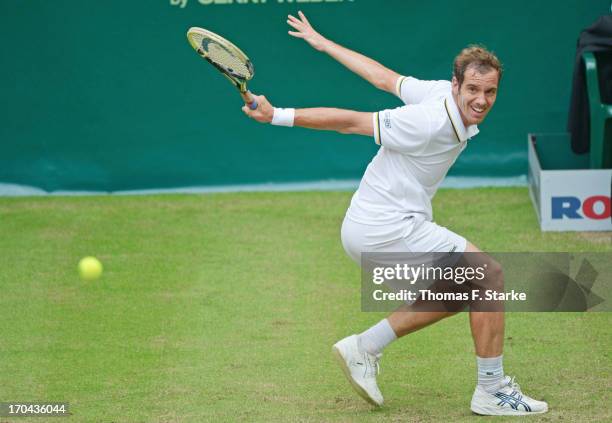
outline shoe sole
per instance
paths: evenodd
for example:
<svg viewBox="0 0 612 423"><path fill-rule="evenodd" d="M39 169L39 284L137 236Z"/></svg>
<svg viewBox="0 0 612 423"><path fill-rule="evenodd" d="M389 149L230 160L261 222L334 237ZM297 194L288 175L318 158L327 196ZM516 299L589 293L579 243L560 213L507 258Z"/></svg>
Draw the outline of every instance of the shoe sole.
<svg viewBox="0 0 612 423"><path fill-rule="evenodd" d="M501 408L490 409L471 407L471 411L475 414L482 416L526 416L530 415L543 414L548 412L548 406L546 409L539 411L525 412L527 411L516 411L510 408L499 409Z"/></svg>
<svg viewBox="0 0 612 423"><path fill-rule="evenodd" d="M336 360L340 366L345 376L355 391L365 400L372 405L379 407L382 405L373 400L365 390L353 379L351 375L350 370L346 364L346 361L340 350L334 345L332 348L332 352Z"/></svg>

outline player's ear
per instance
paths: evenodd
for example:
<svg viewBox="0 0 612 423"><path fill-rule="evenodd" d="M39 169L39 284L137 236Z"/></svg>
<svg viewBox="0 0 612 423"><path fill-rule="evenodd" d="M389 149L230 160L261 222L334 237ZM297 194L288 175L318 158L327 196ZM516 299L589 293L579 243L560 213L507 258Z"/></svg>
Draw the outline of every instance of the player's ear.
<svg viewBox="0 0 612 423"><path fill-rule="evenodd" d="M452 85L452 91L454 95L458 95L459 91L459 83L456 77L457 76L453 76L451 81Z"/></svg>

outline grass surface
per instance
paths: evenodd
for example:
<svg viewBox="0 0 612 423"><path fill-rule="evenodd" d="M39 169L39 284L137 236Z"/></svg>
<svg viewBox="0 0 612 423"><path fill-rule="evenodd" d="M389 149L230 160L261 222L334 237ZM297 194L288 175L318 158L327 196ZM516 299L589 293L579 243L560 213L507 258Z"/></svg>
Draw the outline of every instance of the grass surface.
<svg viewBox="0 0 612 423"><path fill-rule="evenodd" d="M475 361L466 313L454 317L396 342L385 351L379 383L387 406L375 411L354 394L330 355L331 344L378 321L383 314L360 312L359 269L343 252L338 234L350 193L267 193L151 196L0 198L0 401L69 401L74 422L333 421L350 422L490 421L470 414L469 403L475 382ZM512 313L507 316L505 370L516 375L527 393L550 402L551 412L529 421L611 421L612 406L608 399L611 386L612 313ZM526 188L440 190L435 200L436 221L460 233L482 249L492 251L612 251L611 233L540 233ZM77 278L76 263L83 255L96 255L106 267L102 280L85 283ZM42 418L0 418L0 421L41 422Z"/></svg>

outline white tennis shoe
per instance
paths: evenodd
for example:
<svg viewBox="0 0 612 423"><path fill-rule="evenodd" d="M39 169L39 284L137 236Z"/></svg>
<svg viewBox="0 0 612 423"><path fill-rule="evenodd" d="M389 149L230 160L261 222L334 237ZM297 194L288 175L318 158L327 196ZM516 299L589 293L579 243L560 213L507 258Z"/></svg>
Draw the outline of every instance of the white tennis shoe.
<svg viewBox="0 0 612 423"><path fill-rule="evenodd" d="M538 401L527 396L522 393L520 387L515 381L513 377L506 376L503 381L501 386L493 393L488 393L482 387L477 386L473 395L471 403L471 410L475 413L481 415L505 415L509 416L516 415L527 415L544 413L548 411L548 404L542 401Z"/></svg>
<svg viewBox="0 0 612 423"><path fill-rule="evenodd" d="M357 393L368 402L379 407L383 404L383 397L376 383L376 377L379 372L379 361L382 354L377 355L373 355L359 349L358 335L352 335L341 340L334 345L332 350L345 375L352 386Z"/></svg>

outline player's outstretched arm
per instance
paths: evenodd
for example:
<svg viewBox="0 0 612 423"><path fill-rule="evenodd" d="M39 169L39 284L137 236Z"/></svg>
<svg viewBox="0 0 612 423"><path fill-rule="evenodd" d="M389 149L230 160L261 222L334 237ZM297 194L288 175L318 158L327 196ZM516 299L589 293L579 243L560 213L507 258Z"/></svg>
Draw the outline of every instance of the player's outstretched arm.
<svg viewBox="0 0 612 423"><path fill-rule="evenodd" d="M396 82L400 75L377 62L361 54L341 46L327 39L317 32L313 28L304 14L300 11L298 11L299 19L291 15L288 16L287 23L296 30L287 32L292 36L303 39L315 49L326 53L349 69L365 79L379 89L396 94Z"/></svg>
<svg viewBox="0 0 612 423"><path fill-rule="evenodd" d="M373 135L372 113L333 108L305 108L292 110L293 118L291 122L287 122L285 126L297 126L314 129L335 131L346 134L357 134L369 136ZM275 117L275 109L264 96L253 95L258 103L257 109L251 110L246 104L242 109L245 114L256 121L263 123L271 123Z"/></svg>

